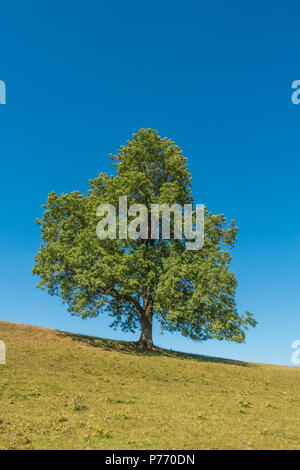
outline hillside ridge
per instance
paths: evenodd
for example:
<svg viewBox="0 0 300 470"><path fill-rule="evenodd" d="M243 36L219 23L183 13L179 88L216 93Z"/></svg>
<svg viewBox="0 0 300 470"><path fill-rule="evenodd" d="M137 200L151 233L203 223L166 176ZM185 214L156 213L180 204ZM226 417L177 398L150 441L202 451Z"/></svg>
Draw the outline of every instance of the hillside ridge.
<svg viewBox="0 0 300 470"><path fill-rule="evenodd" d="M157 351L141 351L136 344L76 334L22 324L0 322L0 339L5 341L7 349L7 364L0 366L0 449L227 449L300 449L299 439L300 369L291 367L248 363L161 349Z"/></svg>

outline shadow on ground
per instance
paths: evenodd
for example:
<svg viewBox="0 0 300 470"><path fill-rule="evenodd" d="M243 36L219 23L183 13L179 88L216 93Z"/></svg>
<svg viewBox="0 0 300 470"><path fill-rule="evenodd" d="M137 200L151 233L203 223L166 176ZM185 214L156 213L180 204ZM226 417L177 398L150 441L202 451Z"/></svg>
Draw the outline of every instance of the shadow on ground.
<svg viewBox="0 0 300 470"><path fill-rule="evenodd" d="M74 341L93 347L100 348L107 351L114 351L127 354L146 356L165 356L185 360L194 360L200 362L219 363L238 366L249 367L255 365L242 361L214 357L201 355L181 352L159 348L155 348L154 350L146 350L142 349L134 342L121 341L95 337L59 331L60 336L71 338Z"/></svg>

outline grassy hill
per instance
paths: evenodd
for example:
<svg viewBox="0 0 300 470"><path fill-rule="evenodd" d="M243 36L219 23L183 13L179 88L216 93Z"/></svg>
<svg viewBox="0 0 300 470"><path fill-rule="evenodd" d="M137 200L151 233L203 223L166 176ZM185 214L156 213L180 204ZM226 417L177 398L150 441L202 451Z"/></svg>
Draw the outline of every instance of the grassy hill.
<svg viewBox="0 0 300 470"><path fill-rule="evenodd" d="M285 449L300 449L299 431L300 381L300 369L285 367L246 363L167 351L163 350L149 353L140 352L134 344L89 337L25 325L0 322L0 339L5 341L7 348L7 364L0 367L0 449Z"/></svg>

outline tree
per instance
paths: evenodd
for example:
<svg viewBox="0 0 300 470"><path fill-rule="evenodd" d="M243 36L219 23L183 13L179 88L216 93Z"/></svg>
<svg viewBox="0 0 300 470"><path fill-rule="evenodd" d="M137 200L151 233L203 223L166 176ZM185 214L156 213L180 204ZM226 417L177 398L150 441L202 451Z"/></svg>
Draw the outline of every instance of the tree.
<svg viewBox="0 0 300 470"><path fill-rule="evenodd" d="M249 312L239 316L236 307L235 296L237 283L234 273L229 270L231 258L228 249L234 246L238 230L232 221L227 224L224 214L214 215L205 209L205 242L202 250L192 251L185 249L185 239L129 239L99 240L96 235L96 227L99 219L95 213L99 204L111 204L117 207L120 196L128 195L128 205L141 202L150 210L152 204L184 204L193 202L191 190L191 176L188 171L187 162L180 148L167 138L161 138L154 129L141 129L126 145L122 146L116 156L110 155L117 171L114 177L101 172L98 177L89 181L90 187L86 195L76 191L59 196L53 191L49 195L42 218L37 220L41 230L42 243L40 251L36 256L33 273L40 276L38 287L62 298L71 313L84 318L95 317L106 310L113 318L112 327L121 327L123 331L134 331L141 327L140 345L145 348L152 348L152 321L155 316L163 330L177 331L194 340L206 340L212 338L243 342L248 326L255 326L256 322Z"/></svg>

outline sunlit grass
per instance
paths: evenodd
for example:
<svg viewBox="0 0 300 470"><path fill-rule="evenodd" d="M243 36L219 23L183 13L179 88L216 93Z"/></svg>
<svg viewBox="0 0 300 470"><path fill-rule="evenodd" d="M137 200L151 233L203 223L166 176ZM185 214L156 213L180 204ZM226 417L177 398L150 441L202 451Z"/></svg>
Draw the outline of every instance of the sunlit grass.
<svg viewBox="0 0 300 470"><path fill-rule="evenodd" d="M0 449L285 449L299 449L300 369L294 368L244 363L166 351L143 353L134 344L80 336L24 325L0 322L0 339L5 341L7 348L7 365L0 365Z"/></svg>

